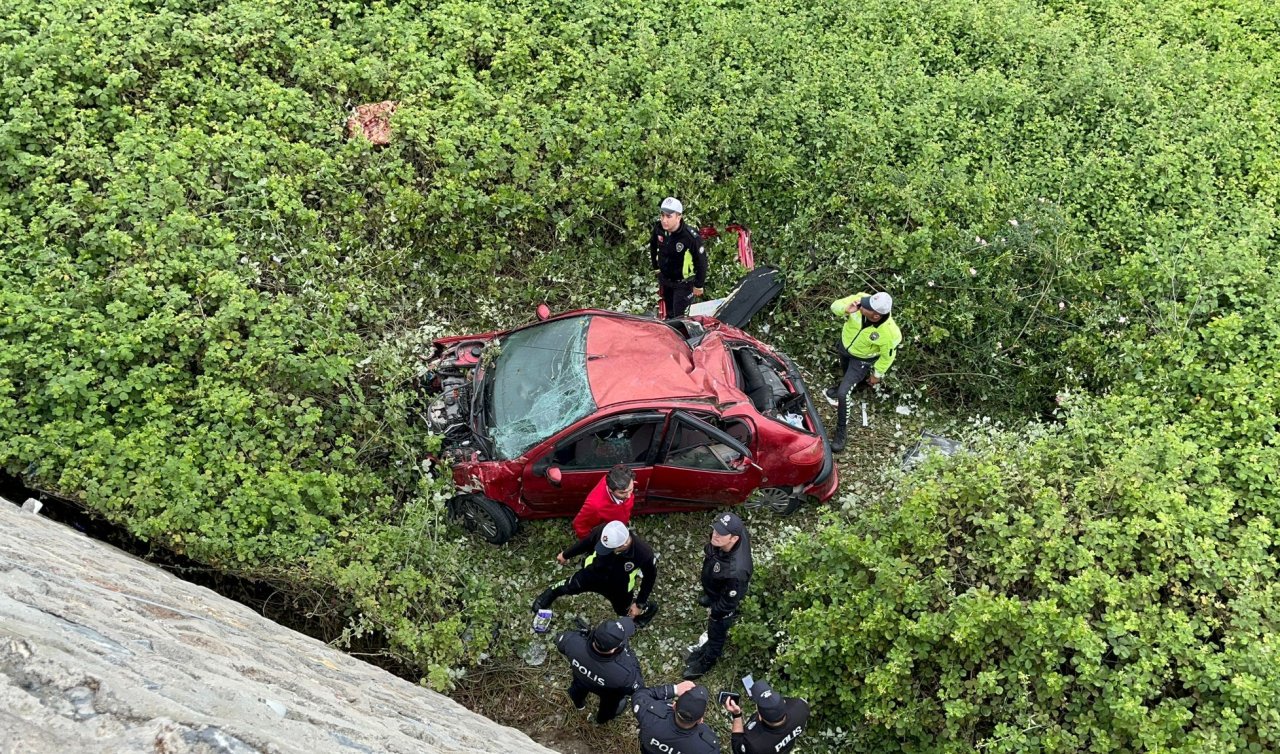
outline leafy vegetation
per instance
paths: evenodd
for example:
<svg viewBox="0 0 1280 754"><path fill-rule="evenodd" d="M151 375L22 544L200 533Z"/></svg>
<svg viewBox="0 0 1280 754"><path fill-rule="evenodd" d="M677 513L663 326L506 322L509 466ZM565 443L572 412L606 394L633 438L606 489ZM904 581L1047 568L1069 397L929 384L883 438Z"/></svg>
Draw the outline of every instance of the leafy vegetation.
<svg viewBox="0 0 1280 754"><path fill-rule="evenodd" d="M702 224L748 223L762 258L787 270L790 284L768 336L811 368L826 367L824 301L870 284L894 292L907 341L894 378L952 405L981 404L1048 416L1060 391L1071 393L1064 426L1006 438L962 461L910 479L851 521L834 518L817 549L796 547L763 575L788 588L788 612L762 612L753 640L763 649L783 630L778 669L818 701L822 725L852 731L846 750L1240 750L1276 748L1274 554L1276 447L1274 284L1280 139L1275 7L1262 1L1033 3L1023 0L783 3L496 0L397 2L14 1L0 16L0 465L80 501L149 540L228 570L324 588L351 634L377 631L442 689L490 648L500 602L441 521L444 482L423 459L434 443L418 420L417 363L432 336L519 322L544 298L557 307L643 301L652 296L642 244L658 200L675 193ZM355 103L398 99L391 145L344 140L342 123ZM732 282L731 250L715 246L712 295Z"/></svg>

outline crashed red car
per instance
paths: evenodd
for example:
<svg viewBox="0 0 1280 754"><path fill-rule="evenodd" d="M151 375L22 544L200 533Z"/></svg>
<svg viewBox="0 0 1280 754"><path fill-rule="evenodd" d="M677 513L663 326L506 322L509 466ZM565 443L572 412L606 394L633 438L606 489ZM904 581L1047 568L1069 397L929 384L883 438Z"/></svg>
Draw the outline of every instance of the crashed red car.
<svg viewBox="0 0 1280 754"><path fill-rule="evenodd" d="M490 542L503 543L515 532L517 520L575 515L590 490L613 464L624 463L635 471L636 514L705 509L744 503L789 513L810 497L826 501L837 489L836 471L822 423L799 373L790 360L734 326L705 315L669 321L602 310L578 310L504 332L437 340L427 382L432 397L427 417L434 431L442 436L459 494L450 501L450 512Z"/></svg>

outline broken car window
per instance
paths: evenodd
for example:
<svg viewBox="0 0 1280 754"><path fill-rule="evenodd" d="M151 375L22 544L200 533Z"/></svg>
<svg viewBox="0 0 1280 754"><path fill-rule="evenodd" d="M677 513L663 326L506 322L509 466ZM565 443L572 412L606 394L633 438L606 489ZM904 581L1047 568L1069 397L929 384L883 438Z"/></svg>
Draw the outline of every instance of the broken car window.
<svg viewBox="0 0 1280 754"><path fill-rule="evenodd" d="M514 459L537 443L558 432L596 409L587 376L585 345L591 317L586 316L548 322L511 333L501 341L499 355L493 369L491 426L496 455L502 459Z"/></svg>
<svg viewBox="0 0 1280 754"><path fill-rule="evenodd" d="M654 436L660 427L661 417L656 415L620 422L612 419L556 449L552 458L556 464L567 470L596 469L607 469L618 463L627 464L643 463L647 461Z"/></svg>

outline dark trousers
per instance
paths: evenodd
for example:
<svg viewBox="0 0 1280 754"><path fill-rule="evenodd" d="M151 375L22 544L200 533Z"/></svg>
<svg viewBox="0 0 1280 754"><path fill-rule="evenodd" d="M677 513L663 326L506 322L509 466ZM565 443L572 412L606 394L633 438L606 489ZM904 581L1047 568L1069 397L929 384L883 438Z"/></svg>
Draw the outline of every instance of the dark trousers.
<svg viewBox="0 0 1280 754"><path fill-rule="evenodd" d="M693 300L693 281L672 281L662 278L660 282L661 296L665 306L665 319L671 319L683 316L687 311Z"/></svg>
<svg viewBox="0 0 1280 754"><path fill-rule="evenodd" d="M620 585L601 572L582 569L563 581L547 589L540 598L548 607L556 599L562 596L569 596L588 592L600 594L606 598L619 616L627 614L633 601L631 592L625 589L625 584Z"/></svg>
<svg viewBox="0 0 1280 754"><path fill-rule="evenodd" d="M598 687L589 685L575 677L567 693L576 706L585 706L588 694L596 694L599 698L599 705L595 718L596 724L604 724L615 718L620 712L623 706L622 702L627 695L626 691L615 689L602 689Z"/></svg>
<svg viewBox="0 0 1280 754"><path fill-rule="evenodd" d="M836 434L841 434L846 431L849 396L853 389L864 382L871 373L875 359L860 359L852 357L843 346L843 342L838 340L837 345L840 356L840 368L842 376L836 390L838 400Z"/></svg>
<svg viewBox="0 0 1280 754"><path fill-rule="evenodd" d="M709 618L707 633L709 638L703 646L702 655L705 660L714 663L722 654L727 641L729 630L737 621L739 613L736 611L724 617L718 618L713 616Z"/></svg>

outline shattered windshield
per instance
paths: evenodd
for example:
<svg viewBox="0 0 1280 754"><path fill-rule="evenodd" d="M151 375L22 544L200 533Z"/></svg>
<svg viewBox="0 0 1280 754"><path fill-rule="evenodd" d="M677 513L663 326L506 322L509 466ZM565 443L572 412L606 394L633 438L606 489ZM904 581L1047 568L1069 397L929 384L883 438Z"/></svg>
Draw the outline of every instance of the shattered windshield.
<svg viewBox="0 0 1280 754"><path fill-rule="evenodd" d="M586 316L549 322L512 333L500 341L500 352L493 369L491 424L496 455L503 459L515 458L538 442L558 432L596 409L588 381L586 367L586 339L591 317Z"/></svg>

